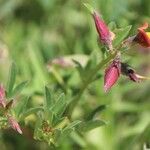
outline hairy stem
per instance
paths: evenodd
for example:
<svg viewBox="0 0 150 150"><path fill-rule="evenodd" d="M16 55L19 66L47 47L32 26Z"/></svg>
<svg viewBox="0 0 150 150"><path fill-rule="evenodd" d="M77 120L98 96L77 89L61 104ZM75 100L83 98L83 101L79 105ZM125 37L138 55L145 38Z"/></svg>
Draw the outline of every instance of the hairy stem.
<svg viewBox="0 0 150 150"><path fill-rule="evenodd" d="M77 96L74 97L69 106L68 109L67 113L69 118L71 118L73 112L81 97L85 90L88 86L93 80L93 78L100 69L104 67L104 65L105 65L109 62L116 57L117 53L117 51L115 51L115 52L111 54L105 59L100 62L90 73L85 80L85 82L81 84L80 90Z"/></svg>

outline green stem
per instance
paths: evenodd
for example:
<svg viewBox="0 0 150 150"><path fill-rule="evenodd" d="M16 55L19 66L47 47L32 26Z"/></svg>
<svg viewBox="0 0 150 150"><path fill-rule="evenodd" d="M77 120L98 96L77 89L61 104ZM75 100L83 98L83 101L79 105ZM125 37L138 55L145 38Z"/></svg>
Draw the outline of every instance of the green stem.
<svg viewBox="0 0 150 150"><path fill-rule="evenodd" d="M64 82L62 78L59 74L54 67L51 67L51 72L54 76L60 85L63 86L64 84Z"/></svg>
<svg viewBox="0 0 150 150"><path fill-rule="evenodd" d="M79 92L77 96L74 97L69 106L68 111L67 113L69 118L71 118L73 112L81 97L85 90L88 86L93 80L93 78L100 69L104 67L104 65L105 65L109 62L116 57L117 53L117 51L113 52L115 53L109 55L106 59L102 60L90 73L87 77L84 83L81 84L81 87Z"/></svg>

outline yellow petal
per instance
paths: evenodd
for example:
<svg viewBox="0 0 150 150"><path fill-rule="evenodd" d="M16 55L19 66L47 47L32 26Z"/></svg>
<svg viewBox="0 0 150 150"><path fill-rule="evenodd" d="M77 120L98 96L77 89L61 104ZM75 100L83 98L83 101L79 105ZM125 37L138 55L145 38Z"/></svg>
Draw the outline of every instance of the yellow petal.
<svg viewBox="0 0 150 150"><path fill-rule="evenodd" d="M150 32L146 32L147 35L150 39Z"/></svg>

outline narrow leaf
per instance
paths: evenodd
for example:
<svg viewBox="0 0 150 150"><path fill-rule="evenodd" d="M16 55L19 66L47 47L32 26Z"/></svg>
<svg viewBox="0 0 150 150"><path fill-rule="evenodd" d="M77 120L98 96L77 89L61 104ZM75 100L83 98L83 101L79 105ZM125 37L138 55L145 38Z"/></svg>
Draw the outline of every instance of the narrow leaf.
<svg viewBox="0 0 150 150"><path fill-rule="evenodd" d="M23 90L26 85L27 85L28 81L24 81L20 83L14 88L12 95L13 93L13 96L18 94Z"/></svg>
<svg viewBox="0 0 150 150"><path fill-rule="evenodd" d="M109 23L108 26L111 31L115 30L116 28L116 23L112 21L112 22Z"/></svg>
<svg viewBox="0 0 150 150"><path fill-rule="evenodd" d="M16 76L16 66L13 62L12 65L11 65L8 79L7 86L7 96L9 97L11 94L12 93L15 82Z"/></svg>
<svg viewBox="0 0 150 150"><path fill-rule="evenodd" d="M94 11L93 7L89 4L87 3L83 3L83 4L88 10L92 15L94 12Z"/></svg>
<svg viewBox="0 0 150 150"><path fill-rule="evenodd" d="M64 93L62 93L52 108L53 113L57 115L55 116L61 116L62 114L66 108L66 104L65 97Z"/></svg>
<svg viewBox="0 0 150 150"><path fill-rule="evenodd" d="M71 134L71 138L81 147L85 148L87 144L83 136L81 135L79 134L81 133L73 132Z"/></svg>
<svg viewBox="0 0 150 150"><path fill-rule="evenodd" d="M81 64L77 61L73 59L73 61L76 65L76 67L82 79L82 77L84 69Z"/></svg>
<svg viewBox="0 0 150 150"><path fill-rule="evenodd" d="M77 120L75 121L74 121L67 126L64 130L69 129L71 129L75 127L81 123L81 121Z"/></svg>
<svg viewBox="0 0 150 150"><path fill-rule="evenodd" d="M96 114L97 113L102 111L105 110L107 106L105 105L101 105L97 107L92 111L91 111L87 117L86 121L87 120L89 120L93 119Z"/></svg>
<svg viewBox="0 0 150 150"><path fill-rule="evenodd" d="M27 105L30 98L31 97L24 97L24 98L20 100L17 106L16 111L15 111L18 117L20 117L27 109Z"/></svg>
<svg viewBox="0 0 150 150"><path fill-rule="evenodd" d="M43 111L43 108L41 107L37 107L35 108L31 108L25 112L21 115L21 119L23 119L29 115L35 113L37 113L39 111Z"/></svg>
<svg viewBox="0 0 150 150"><path fill-rule="evenodd" d="M81 125L80 129L81 131L86 132L96 128L102 126L106 124L104 121L100 120L92 120L90 121L85 122Z"/></svg>
<svg viewBox="0 0 150 150"><path fill-rule="evenodd" d="M63 135L65 135L65 136L70 134L75 128L75 127L81 123L81 121L77 120L75 121L74 121L67 126L67 127L63 129Z"/></svg>
<svg viewBox="0 0 150 150"><path fill-rule="evenodd" d="M72 134L73 128L69 128L65 130L64 129L62 136L63 137L70 135L71 132Z"/></svg>
<svg viewBox="0 0 150 150"><path fill-rule="evenodd" d="M52 107L53 103L51 95L47 86L45 86L45 108L48 109L51 107Z"/></svg>
<svg viewBox="0 0 150 150"><path fill-rule="evenodd" d="M129 33L131 29L132 26L131 25L124 28L118 29L115 31L116 36L114 41L113 44L114 47L118 46L126 37Z"/></svg>
<svg viewBox="0 0 150 150"><path fill-rule="evenodd" d="M67 117L63 117L61 118L55 118L55 120L53 120L53 126L55 126L55 129L61 129L65 127L65 126L69 124L69 119Z"/></svg>

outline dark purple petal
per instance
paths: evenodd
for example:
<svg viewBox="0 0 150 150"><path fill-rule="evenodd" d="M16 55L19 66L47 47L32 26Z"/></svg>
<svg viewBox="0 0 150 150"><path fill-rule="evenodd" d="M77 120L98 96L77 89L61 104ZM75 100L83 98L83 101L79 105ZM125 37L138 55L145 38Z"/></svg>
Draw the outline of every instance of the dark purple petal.
<svg viewBox="0 0 150 150"><path fill-rule="evenodd" d="M137 76L134 71L130 70L128 74L128 75L130 79L131 80L135 82L139 82L139 80Z"/></svg>
<svg viewBox="0 0 150 150"><path fill-rule="evenodd" d="M128 76L130 80L134 81L135 82L139 82L139 79L136 73L135 72L129 65L125 63L121 63L121 73L124 75Z"/></svg>

